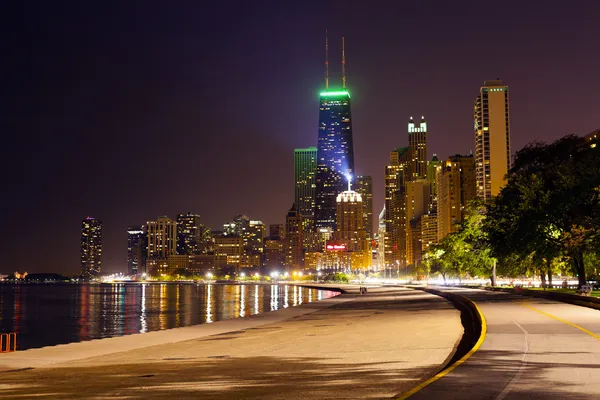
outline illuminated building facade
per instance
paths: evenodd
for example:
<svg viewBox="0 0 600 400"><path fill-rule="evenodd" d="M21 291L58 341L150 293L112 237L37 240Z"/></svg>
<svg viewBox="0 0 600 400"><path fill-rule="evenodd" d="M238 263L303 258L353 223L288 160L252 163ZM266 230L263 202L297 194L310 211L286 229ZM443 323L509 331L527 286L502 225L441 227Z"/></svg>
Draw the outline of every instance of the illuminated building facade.
<svg viewBox="0 0 600 400"><path fill-rule="evenodd" d="M159 258L166 259L171 255L177 254L177 222L165 216L161 216L155 221L147 221L147 253L148 259Z"/></svg>
<svg viewBox="0 0 600 400"><path fill-rule="evenodd" d="M338 194L344 191L349 176L354 176L354 157L352 133L350 93L346 89L338 91L327 90L320 93L319 131L318 136L316 184L315 193L315 222L316 228L330 227L335 231L336 217L336 198Z"/></svg>
<svg viewBox="0 0 600 400"><path fill-rule="evenodd" d="M188 213L186 214L179 214L177 217L177 254L184 255L200 254L203 246L202 245L206 229L200 222L200 216L196 214Z"/></svg>
<svg viewBox="0 0 600 400"><path fill-rule="evenodd" d="M128 267L128 275L136 275L146 273L146 263L147 253L146 234L142 225L138 227L129 227L127 231L128 237L128 257L127 261Z"/></svg>
<svg viewBox="0 0 600 400"><path fill-rule="evenodd" d="M305 220L313 220L315 209L315 189L316 187L315 178L317 166L317 147L310 147L308 148L294 150L294 171L295 189L294 194L298 212L303 216Z"/></svg>
<svg viewBox="0 0 600 400"><path fill-rule="evenodd" d="M302 228L303 218L296 208L294 203L288 212L286 218L285 232L286 250L285 265L289 268L303 268L303 230Z"/></svg>
<svg viewBox="0 0 600 400"><path fill-rule="evenodd" d="M465 208L469 202L476 198L476 169L474 156L454 155L438 166L436 182L437 182L438 202L437 222L438 240L442 239L452 232L456 231L456 226L462 219Z"/></svg>
<svg viewBox="0 0 600 400"><path fill-rule="evenodd" d="M235 235L222 235L214 238L215 246L215 267L219 268L228 266L239 267L242 260L243 248L243 241L241 236Z"/></svg>
<svg viewBox="0 0 600 400"><path fill-rule="evenodd" d="M347 262L347 269L354 270L364 269L370 267L370 263L371 257L369 244L364 227L364 208L362 196L358 193L350 189L343 192L338 195L336 199L337 206L336 213L336 230L333 236L335 241L327 242L326 251L337 250L336 246L346 253L345 258ZM338 254L344 256L343 252Z"/></svg>
<svg viewBox="0 0 600 400"><path fill-rule="evenodd" d="M373 238L373 203L372 176L357 176L355 182L356 192L360 194L362 198L363 202L363 225L366 232L368 238Z"/></svg>
<svg viewBox="0 0 600 400"><path fill-rule="evenodd" d="M271 268L280 268L284 265L286 252L285 251L286 247L283 239L278 236L270 236L265 239L265 249L264 266Z"/></svg>
<svg viewBox="0 0 600 400"><path fill-rule="evenodd" d="M384 241L385 245L384 253L385 265L390 266L398 262L404 265L406 260L406 226L407 222L406 217L406 184L410 179L409 171L411 160L409 147L403 147L390 152L390 157L389 164L385 168L385 226L386 228Z"/></svg>
<svg viewBox="0 0 600 400"><path fill-rule="evenodd" d="M266 228L265 224L261 221L255 220L250 220L247 228L243 232L243 244L245 249L249 252L253 254L262 254L264 251L264 241L266 234Z"/></svg>
<svg viewBox="0 0 600 400"><path fill-rule="evenodd" d="M410 157L410 176L412 180L417 179L424 179L427 175L427 124L423 116L418 126L414 122L411 116L408 125L408 133Z"/></svg>
<svg viewBox="0 0 600 400"><path fill-rule="evenodd" d="M486 202L498 194L506 182L505 177L511 165L510 140L510 127L509 96L508 87L502 84L502 80L485 81L474 103L475 164L477 197Z"/></svg>
<svg viewBox="0 0 600 400"><path fill-rule="evenodd" d="M81 242L80 246L81 256L81 276L85 279L89 279L98 277L101 271L102 259L102 221L99 220L92 217L87 217L82 221L81 228Z"/></svg>

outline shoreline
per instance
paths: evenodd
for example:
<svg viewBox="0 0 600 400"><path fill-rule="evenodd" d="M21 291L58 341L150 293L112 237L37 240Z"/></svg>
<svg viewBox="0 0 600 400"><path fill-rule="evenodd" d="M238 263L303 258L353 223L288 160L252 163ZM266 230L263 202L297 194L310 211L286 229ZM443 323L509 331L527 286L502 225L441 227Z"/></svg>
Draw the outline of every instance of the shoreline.
<svg viewBox="0 0 600 400"><path fill-rule="evenodd" d="M206 337L207 336L223 334L228 332L257 327L308 314L323 308L330 307L340 302L351 301L353 297L344 298L340 301L334 301L342 296L342 291L329 288L323 288L317 290L334 291L341 293L332 297L272 311L267 311L242 317L237 317L213 322L146 332L139 332L126 335L109 337L52 345L0 354L0 372L26 368L35 368L65 362L126 351L157 345L162 345ZM78 355L67 354L73 351Z"/></svg>
<svg viewBox="0 0 600 400"><path fill-rule="evenodd" d="M47 396L50 392L55 398L73 398L92 393L99 398L207 398L224 400L235 398L270 400L283 398L309 400L329 398L395 398L438 372L454 354L463 332L460 313L450 302L436 295L413 289L397 287L370 287L366 295L358 295L359 285L319 285L320 290L345 290L345 294L275 312L210 324L115 338L135 345L112 348L113 339L96 340L102 351L98 355L72 343L66 359L51 348L27 351L20 354L10 353L13 360L10 369L0 373L0 385L6 398ZM172 336L196 330L195 334L176 338ZM0 365L9 358L0 356ZM152 342L146 339L151 336L158 338Z"/></svg>

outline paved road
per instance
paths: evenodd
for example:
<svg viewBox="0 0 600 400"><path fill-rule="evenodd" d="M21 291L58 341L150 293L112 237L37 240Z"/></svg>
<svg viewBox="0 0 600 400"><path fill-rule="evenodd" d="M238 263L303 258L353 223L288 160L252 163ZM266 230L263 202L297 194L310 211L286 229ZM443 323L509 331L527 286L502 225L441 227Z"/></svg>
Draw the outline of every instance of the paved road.
<svg viewBox="0 0 600 400"><path fill-rule="evenodd" d="M410 397L411 400L426 399L587 399L600 399L600 328L600 311L573 305L511 294L481 290L437 288L442 290L456 292L470 298L479 306L487 321L487 335L480 349L464 363L448 374Z"/></svg>
<svg viewBox="0 0 600 400"><path fill-rule="evenodd" d="M0 373L0 398L115 398L287 399L390 399L407 390L434 374L449 360L462 334L459 312L447 301L435 295L403 288L370 289L367 295L343 295L330 300L299 306L313 308L309 313L299 311L292 317L267 324L244 326L243 320L221 322L204 326L181 328L183 333L199 335L201 330L218 328L219 324L236 324L237 329L169 344L172 335L184 336L175 330L158 332L148 338L150 346L133 345L131 337L62 346L47 350L17 352L10 357L26 360L19 365L38 365L32 370ZM85 349L95 356L102 345L134 346L129 350L85 359L85 354L73 354ZM65 360L65 356L71 361L50 365L51 360ZM145 334L132 336L141 341L146 340ZM40 354L44 354L43 362L35 364ZM155 345L161 337L165 344Z"/></svg>

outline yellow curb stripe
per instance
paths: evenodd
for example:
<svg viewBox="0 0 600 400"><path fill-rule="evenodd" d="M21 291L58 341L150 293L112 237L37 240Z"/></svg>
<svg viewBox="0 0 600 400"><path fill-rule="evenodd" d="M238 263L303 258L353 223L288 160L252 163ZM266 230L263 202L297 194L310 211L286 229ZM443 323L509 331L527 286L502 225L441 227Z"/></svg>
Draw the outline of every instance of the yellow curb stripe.
<svg viewBox="0 0 600 400"><path fill-rule="evenodd" d="M480 336L478 340L471 350L456 362L443 370L431 378L420 384L409 391L396 398L396 400L404 400L436 381L445 376L462 364L474 354L481 346L486 336L487 330L487 324L484 316L477 304L466 297L462 296L475 307L480 317L482 326Z"/></svg>
<svg viewBox="0 0 600 400"><path fill-rule="evenodd" d="M600 340L600 336L595 334L592 332L580 326L563 319L533 307L528 305L524 302L518 302L518 304L526 308L530 309L548 317L576 328L584 332L589 335L598 340Z"/></svg>

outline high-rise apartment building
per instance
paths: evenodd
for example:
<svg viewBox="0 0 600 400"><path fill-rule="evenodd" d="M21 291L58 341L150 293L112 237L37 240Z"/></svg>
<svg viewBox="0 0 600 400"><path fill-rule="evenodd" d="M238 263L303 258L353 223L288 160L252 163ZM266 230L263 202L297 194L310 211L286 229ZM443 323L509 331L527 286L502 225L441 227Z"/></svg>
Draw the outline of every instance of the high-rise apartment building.
<svg viewBox="0 0 600 400"><path fill-rule="evenodd" d="M243 243L244 249L254 254L262 254L264 251L264 241L266 234L266 228L265 224L261 221L255 220L250 220L248 226L243 233Z"/></svg>
<svg viewBox="0 0 600 400"><path fill-rule="evenodd" d="M498 194L506 182L505 177L511 165L509 95L507 86L502 84L501 79L491 81L485 81L474 103L474 118L475 162L477 189L477 197L486 202Z"/></svg>
<svg viewBox="0 0 600 400"><path fill-rule="evenodd" d="M397 263L405 264L406 256L406 244L405 240L406 232L406 184L410 179L409 173L411 160L410 155L411 153L408 147L403 147L390 152L390 157L389 164L385 168L385 221L386 225L385 244L385 262L386 266L390 266Z"/></svg>
<svg viewBox="0 0 600 400"><path fill-rule="evenodd" d="M317 166L317 147L310 147L308 148L294 150L294 161L295 201L299 213L306 219L313 219L315 208L315 189L316 187L315 178Z"/></svg>
<svg viewBox="0 0 600 400"><path fill-rule="evenodd" d="M177 222L165 216L161 216L155 221L147 221L147 253L148 259L165 259L172 255L176 255L177 243Z"/></svg>
<svg viewBox="0 0 600 400"><path fill-rule="evenodd" d="M407 223L406 228L406 265L413 265L418 263L421 258L421 239L421 218L428 213L430 197L430 186L427 179L418 179L406 183L406 219Z"/></svg>
<svg viewBox="0 0 600 400"><path fill-rule="evenodd" d="M128 259L127 257L128 271L128 275L136 275L146 273L146 256L147 249L146 238L146 234L143 226L138 226L136 227L129 227L127 231L128 237Z"/></svg>
<svg viewBox="0 0 600 400"><path fill-rule="evenodd" d="M373 205L372 198L373 200L372 180L372 176L357 176L355 182L356 192L360 194L362 198L363 202L363 213L364 227L368 237L373 239Z"/></svg>
<svg viewBox="0 0 600 400"><path fill-rule="evenodd" d="M102 221L96 219L92 217L87 217L82 221L81 230L81 242L80 246L81 254L81 276L85 279L89 279L98 277L101 271L102 247Z"/></svg>
<svg viewBox="0 0 600 400"><path fill-rule="evenodd" d="M177 215L177 254L182 255L200 254L202 251L205 231L208 229L201 224L199 215L190 213L182 214Z"/></svg>
<svg viewBox="0 0 600 400"><path fill-rule="evenodd" d="M285 237L286 243L286 266L289 268L303 268L303 232L302 228L303 218L296 208L295 203L286 215Z"/></svg>
<svg viewBox="0 0 600 400"><path fill-rule="evenodd" d="M468 203L476 198L476 169L474 157L472 156L454 155L440 165L437 170L437 193L438 201L437 222L438 240L442 239L450 233L456 231L456 224L462 220L464 210Z"/></svg>
<svg viewBox="0 0 600 400"><path fill-rule="evenodd" d="M418 126L414 122L411 116L408 125L408 134L410 154L411 159L410 164L410 173L411 179L421 179L426 178L427 174L427 124L423 116Z"/></svg>

